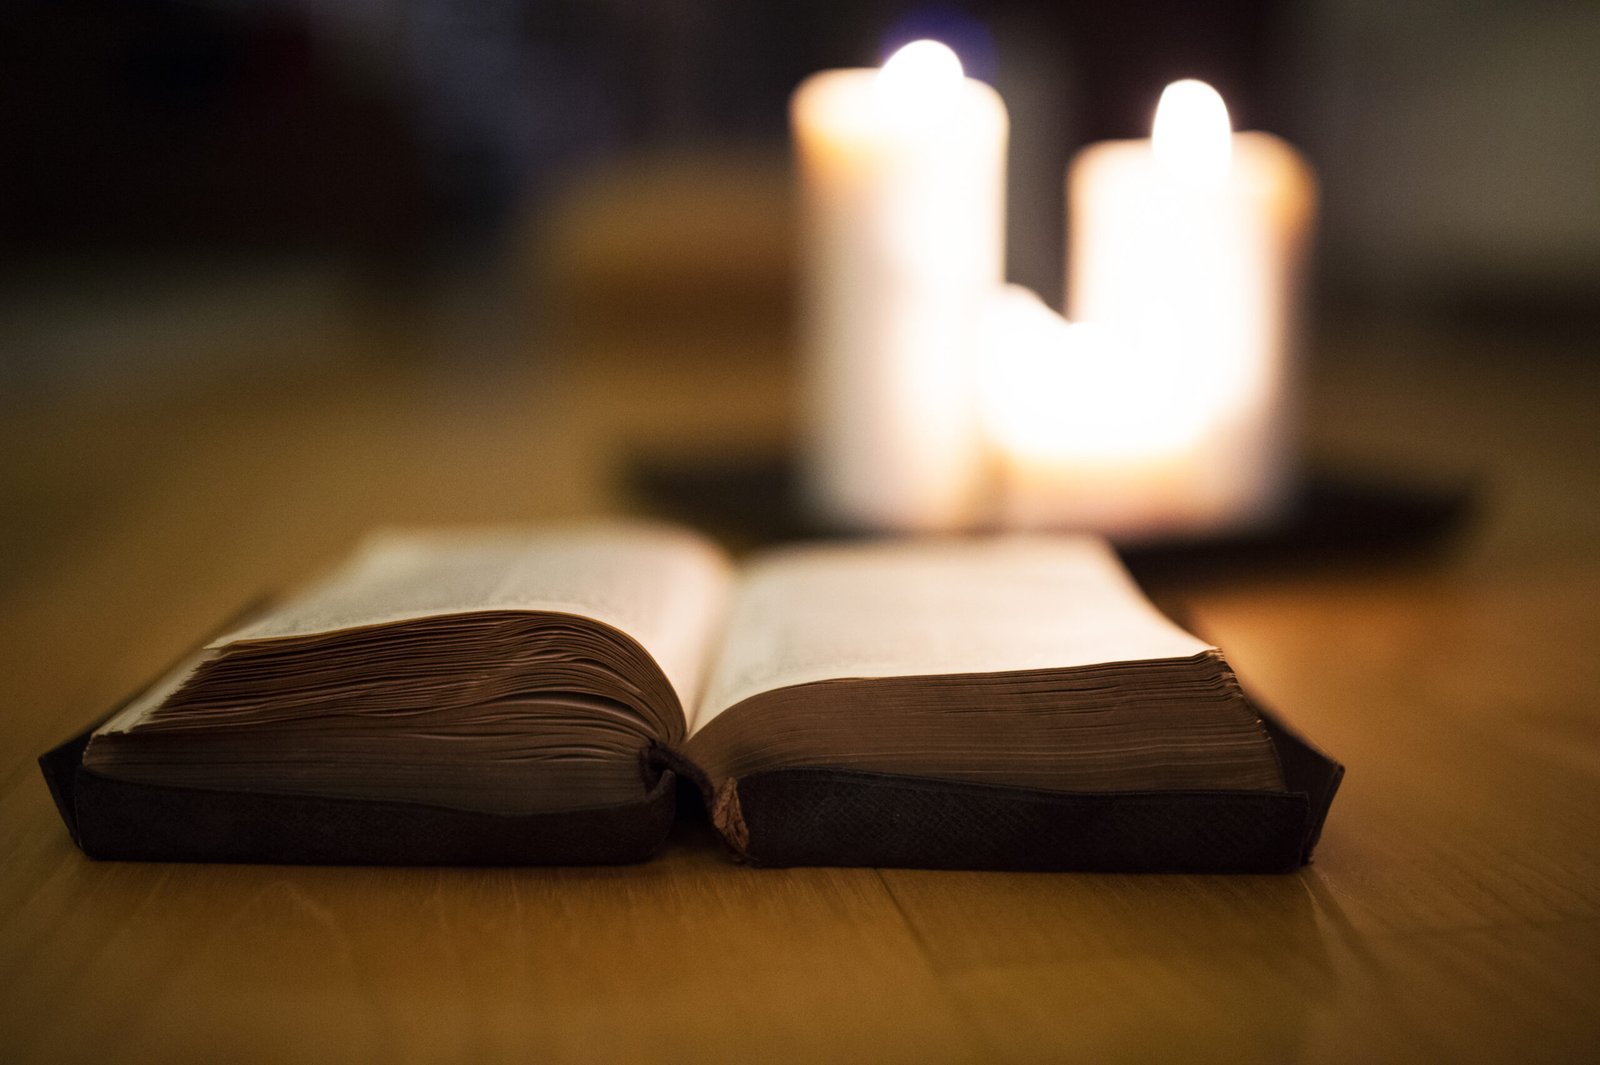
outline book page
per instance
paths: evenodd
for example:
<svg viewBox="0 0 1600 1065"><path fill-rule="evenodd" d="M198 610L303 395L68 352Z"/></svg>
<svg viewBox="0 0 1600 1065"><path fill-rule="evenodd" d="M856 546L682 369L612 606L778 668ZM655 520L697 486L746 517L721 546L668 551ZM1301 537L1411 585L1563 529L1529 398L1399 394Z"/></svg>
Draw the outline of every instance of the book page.
<svg viewBox="0 0 1600 1065"><path fill-rule="evenodd" d="M719 548L690 532L662 524L597 523L544 530L506 528L383 532L372 536L349 561L278 608L209 643L208 652L238 641L289 638L450 614L501 611L543 611L591 617L632 637L656 660L688 713L696 704L728 592L732 566ZM123 730L173 689L200 661L199 657L107 724L105 731Z"/></svg>
<svg viewBox="0 0 1600 1065"><path fill-rule="evenodd" d="M751 564L735 594L724 645L690 729L699 730L724 710L758 693L784 687L829 679L992 673L1195 656L1210 646L1181 630L1149 603L1106 543L1093 537L1016 537L971 541L906 542L788 549Z"/></svg>

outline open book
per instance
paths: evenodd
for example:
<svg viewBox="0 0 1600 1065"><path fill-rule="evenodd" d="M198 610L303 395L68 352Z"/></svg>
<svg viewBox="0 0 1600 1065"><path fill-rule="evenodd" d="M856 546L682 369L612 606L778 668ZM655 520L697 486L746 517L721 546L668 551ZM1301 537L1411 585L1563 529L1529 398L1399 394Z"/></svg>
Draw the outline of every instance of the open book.
<svg viewBox="0 0 1600 1065"><path fill-rule="evenodd" d="M1340 771L1249 702L1219 650L1177 628L1147 602L1105 543L1091 538L1040 537L803 546L766 553L739 569L714 545L684 530L656 525L605 524L545 530L386 534L307 590L217 638L80 740L46 756L45 768L79 844L96 856L242 860L539 862L622 861L645 857L665 839L680 775L701 788L718 832L740 856L770 864L866 864L1020 868L1285 869L1307 860Z"/></svg>

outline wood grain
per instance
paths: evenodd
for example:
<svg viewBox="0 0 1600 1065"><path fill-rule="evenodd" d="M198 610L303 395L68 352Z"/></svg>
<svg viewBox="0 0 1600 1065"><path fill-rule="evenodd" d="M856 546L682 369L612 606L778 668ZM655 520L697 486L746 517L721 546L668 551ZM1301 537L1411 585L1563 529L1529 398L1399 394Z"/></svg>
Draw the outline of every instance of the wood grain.
<svg viewBox="0 0 1600 1065"><path fill-rule="evenodd" d="M306 577L373 523L549 518L626 509L617 460L640 447L726 453L783 439L790 410L781 356L738 345L620 350L459 372L428 351L379 360L366 349L395 337L342 328L327 339L338 355L280 375L144 399L80 396L16 408L1 431L7 560L0 581L0 689L7 720L0 748L0 1046L7 1061L875 1060L1568 1061L1600 1055L1600 473L1593 420L1600 384L1588 361L1546 357L1518 342L1378 331L1330 336L1313 390L1312 437L1325 453L1426 475L1479 474L1489 490L1475 523L1455 550L1421 559L1174 578L1161 596L1181 600L1263 696L1350 767L1313 867L1286 877L1155 877L746 869L728 860L703 825L686 824L658 861L621 869L403 870L94 864L76 853L54 814L32 759L139 684L256 592Z"/></svg>

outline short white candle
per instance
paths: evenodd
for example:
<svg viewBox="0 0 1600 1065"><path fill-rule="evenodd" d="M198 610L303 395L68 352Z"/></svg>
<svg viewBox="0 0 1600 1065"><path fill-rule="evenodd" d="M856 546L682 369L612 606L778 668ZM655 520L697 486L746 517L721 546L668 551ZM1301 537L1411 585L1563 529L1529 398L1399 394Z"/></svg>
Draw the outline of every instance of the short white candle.
<svg viewBox="0 0 1600 1065"><path fill-rule="evenodd" d="M1009 285L989 303L981 330L984 371L980 394L983 426L996 458L1000 526L1033 529L1064 527L1095 529L1128 537L1165 527L1171 521L1172 501L1184 496L1190 450L1206 416L1174 383L1151 382L1116 332L1094 325L1068 322L1027 289Z"/></svg>
<svg viewBox="0 0 1600 1065"><path fill-rule="evenodd" d="M803 191L801 329L804 380L805 482L810 503L822 518L842 525L883 530L931 530L961 527L977 518L983 472L974 401L977 322L983 300L1002 279L1005 153L1008 125L1004 104L990 86L965 77L955 53L934 41L918 41L900 50L880 69L833 70L812 75L795 92L790 111Z"/></svg>
<svg viewBox="0 0 1600 1065"><path fill-rule="evenodd" d="M1111 336L1120 379L1138 381L1141 409L1124 413L1144 444L1098 460L1062 462L1054 486L1035 485L1032 497L1012 507L1012 518L1027 523L1094 527L1127 540L1222 533L1267 521L1280 510L1291 488L1291 373L1302 272L1316 207L1315 176L1299 154L1279 138L1260 132L1232 134L1222 99L1204 83L1183 80L1166 88L1156 112L1152 139L1093 144L1076 156L1068 176L1068 319L1096 326Z"/></svg>

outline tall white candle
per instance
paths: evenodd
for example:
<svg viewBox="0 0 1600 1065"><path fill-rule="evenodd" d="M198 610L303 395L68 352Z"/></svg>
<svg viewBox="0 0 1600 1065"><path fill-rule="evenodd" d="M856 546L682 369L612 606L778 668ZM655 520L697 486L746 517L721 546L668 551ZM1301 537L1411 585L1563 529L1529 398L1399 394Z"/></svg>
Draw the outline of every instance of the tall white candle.
<svg viewBox="0 0 1600 1065"><path fill-rule="evenodd" d="M1186 81L1169 85L1157 108L1152 139L1100 143L1083 149L1068 174L1068 319L1100 328L1124 366L1115 376L1138 382L1138 409L1123 412L1130 425L1143 425L1113 454L1085 461L1058 458L1053 488L1032 488L1012 509L1018 523L1093 526L1126 539L1222 533L1268 520L1280 509L1292 485L1290 373L1303 266L1316 209L1315 176L1297 152L1279 138L1256 132L1233 134L1222 98L1202 82Z"/></svg>
<svg viewBox="0 0 1600 1065"><path fill-rule="evenodd" d="M898 51L881 69L828 70L808 78L793 94L791 115L802 185L804 255L800 328L805 378L805 484L811 504L824 519L849 526L889 530L927 530L960 527L977 517L982 468L973 397L977 322L983 300L1001 280L1003 267L1004 160L1009 126L1004 105L991 87L965 76L954 53L936 42L918 41Z"/></svg>

